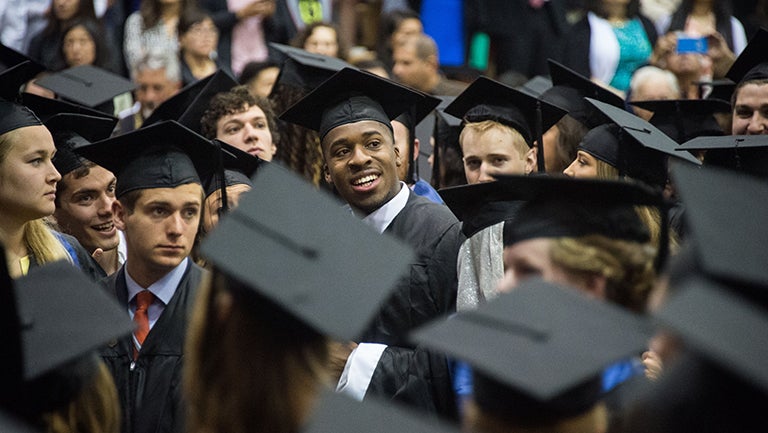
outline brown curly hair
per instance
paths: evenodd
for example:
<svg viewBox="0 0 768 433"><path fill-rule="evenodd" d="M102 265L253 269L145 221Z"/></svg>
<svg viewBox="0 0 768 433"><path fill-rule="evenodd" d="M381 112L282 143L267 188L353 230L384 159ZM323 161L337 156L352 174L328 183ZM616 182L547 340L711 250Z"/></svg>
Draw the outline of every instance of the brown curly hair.
<svg viewBox="0 0 768 433"><path fill-rule="evenodd" d="M218 121L224 116L243 112L254 106L261 108L265 115L272 140L276 146L279 142L279 134L276 123L276 118L272 104L269 100L259 96L253 95L249 92L247 86L241 85L235 87L228 91L216 94L210 101L207 109L201 118L201 130L203 135L208 139L212 139L216 138Z"/></svg>

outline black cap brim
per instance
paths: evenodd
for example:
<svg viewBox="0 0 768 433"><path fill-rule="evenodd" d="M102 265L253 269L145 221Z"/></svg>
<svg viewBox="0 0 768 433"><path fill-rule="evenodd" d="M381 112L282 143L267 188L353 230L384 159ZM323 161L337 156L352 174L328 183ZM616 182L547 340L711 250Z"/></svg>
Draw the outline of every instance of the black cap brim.
<svg viewBox="0 0 768 433"><path fill-rule="evenodd" d="M62 98L94 108L110 101L116 96L134 90L135 84L121 76L91 65L81 65L37 79L36 84L52 91Z"/></svg>
<svg viewBox="0 0 768 433"><path fill-rule="evenodd" d="M753 80L768 79L768 31L764 28L760 28L754 35L728 71L725 76L736 83Z"/></svg>

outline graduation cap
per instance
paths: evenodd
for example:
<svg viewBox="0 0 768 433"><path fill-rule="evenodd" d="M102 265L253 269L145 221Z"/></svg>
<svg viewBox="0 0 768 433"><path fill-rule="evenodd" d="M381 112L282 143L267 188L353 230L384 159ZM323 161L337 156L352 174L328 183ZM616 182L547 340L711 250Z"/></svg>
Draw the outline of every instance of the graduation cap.
<svg viewBox="0 0 768 433"><path fill-rule="evenodd" d="M676 150L695 151L706 150L703 165L723 168L746 173L763 178L768 178L768 137L761 135L728 135L712 137L698 137L688 141L679 146Z"/></svg>
<svg viewBox="0 0 768 433"><path fill-rule="evenodd" d="M547 102L493 80L487 77L480 76L446 108L445 112L462 119L466 122L475 122L490 120L498 122L514 129L520 133L528 145L532 147L535 139L538 144L537 164L539 172L544 172L545 163L542 134L560 120L567 112Z"/></svg>
<svg viewBox="0 0 768 433"><path fill-rule="evenodd" d="M485 228L506 220L512 219L524 202L514 197L508 197L505 193L505 185L501 185L497 182L484 182L440 189L440 195L446 204L462 224L462 233L468 238Z"/></svg>
<svg viewBox="0 0 768 433"><path fill-rule="evenodd" d="M593 106L585 101L584 97L589 97L622 109L624 108L624 101L621 97L568 68L550 59L548 61L550 72L552 76L553 87L542 94L539 98L564 110L572 117L590 129L605 123L608 121L605 116Z"/></svg>
<svg viewBox="0 0 768 433"><path fill-rule="evenodd" d="M346 124L367 120L380 122L392 130L390 121L413 106L423 98L422 94L406 87L364 71L349 68L345 68L334 75L279 116L282 120L300 125L318 132L321 139L333 128Z"/></svg>
<svg viewBox="0 0 768 433"><path fill-rule="evenodd" d="M166 120L174 120L197 133L201 133L200 119L208 108L210 100L218 93L227 91L238 85L237 81L222 68L211 75L186 86L174 95L159 105L143 123L142 128Z"/></svg>
<svg viewBox="0 0 768 433"><path fill-rule="evenodd" d="M459 433L457 428L439 420L425 419L423 415L375 398L367 398L361 402L352 399L342 394L324 392L301 433L356 433L360 432L375 433Z"/></svg>
<svg viewBox="0 0 768 433"><path fill-rule="evenodd" d="M576 290L534 279L520 283L513 292L505 293L472 311L460 312L447 320L426 325L412 333L412 340L431 349L470 363L474 373L474 401L484 411L529 423L544 423L572 417L588 410L602 398L600 374L610 364L642 352L652 331L643 318L617 306L587 297Z"/></svg>
<svg viewBox="0 0 768 433"><path fill-rule="evenodd" d="M545 92L553 86L553 82L550 78L539 75L537 75L523 84L517 87L516 89L528 94L533 97L538 98Z"/></svg>
<svg viewBox="0 0 768 433"><path fill-rule="evenodd" d="M43 125L39 119L29 108L15 103L18 93L19 86L32 77L28 76L30 72L28 63L23 63L0 73L0 135L23 127L30 126Z"/></svg>
<svg viewBox="0 0 768 433"><path fill-rule="evenodd" d="M53 163L59 173L63 176L83 166L83 159L75 153L73 149L91 144L91 143L109 138L118 120L112 117L98 117L79 114L63 113L50 116L44 123L52 135L57 151L53 159Z"/></svg>
<svg viewBox="0 0 768 433"><path fill-rule="evenodd" d="M338 71L347 68L358 69L348 63L340 59L319 54L311 53L305 50L277 43L269 43L270 46L282 55L282 65L272 91L274 93L274 89L279 84L300 89L306 92L313 90Z"/></svg>
<svg viewBox="0 0 768 433"><path fill-rule="evenodd" d="M714 113L727 113L731 112L729 103L716 99L705 100L699 99L697 100L659 100L635 102L629 102L635 106L650 111L654 113L649 122L679 144L699 136L719 136L725 134L714 117Z"/></svg>
<svg viewBox="0 0 768 433"><path fill-rule="evenodd" d="M36 76L39 72L36 66L32 62L26 61L0 72L0 79L2 79L2 83L0 86L0 98L13 102L17 100L21 86Z"/></svg>
<svg viewBox="0 0 768 433"><path fill-rule="evenodd" d="M222 180L218 174L208 179L204 186L206 197L210 196L214 192L219 189L226 191L226 187L241 184L247 185L253 187L251 179L264 161L258 158L220 140L214 139L213 144L220 147L226 152L232 155L222 161L223 171L224 175ZM222 203L226 202L225 197L222 197Z"/></svg>
<svg viewBox="0 0 768 433"><path fill-rule="evenodd" d="M63 113L78 114L96 117L109 118L115 117L101 111L92 109L83 105L72 103L59 99L54 99L41 96L34 94L23 92L21 95L21 103L29 108L44 122L49 118L55 115Z"/></svg>
<svg viewBox="0 0 768 433"><path fill-rule="evenodd" d="M719 80L705 81L698 81L693 83L698 86L700 98L705 94L705 88L711 89L705 99L710 100L720 100L730 104L731 99L736 86L736 83L729 79L717 79Z"/></svg>
<svg viewBox="0 0 768 433"><path fill-rule="evenodd" d="M419 180L418 173L418 163L414 161L414 150L413 141L416 137L416 126L424 120L442 102L441 98L436 97L425 94L422 94L423 98L393 120L401 123L409 130L408 156L408 171L406 181L408 183L414 183Z"/></svg>
<svg viewBox="0 0 768 433"><path fill-rule="evenodd" d="M174 121L162 121L151 126L74 149L77 154L113 172L117 177L116 197L120 198L125 193L135 190L155 188L174 188L181 185L192 183L200 184L215 172L219 159L219 150L207 139ZM233 156L224 152L224 158Z"/></svg>
<svg viewBox="0 0 768 433"><path fill-rule="evenodd" d="M52 91L60 97L89 107L98 109L105 104L110 102L115 96L134 90L135 84L121 76L91 65L80 65L37 79L36 84Z"/></svg>
<svg viewBox="0 0 768 433"><path fill-rule="evenodd" d="M96 348L113 339L130 333L134 326L117 302L91 281L78 269L65 261L60 261L31 269L28 275L15 281L21 327L24 391L19 393L18 410L27 415L48 411L70 401L95 374Z"/></svg>
<svg viewBox="0 0 768 433"><path fill-rule="evenodd" d="M362 333L399 278L406 272L414 253L394 238L380 235L341 207L337 202L324 195L296 175L274 164L267 164L260 168L253 180L255 188L242 196L238 207L232 211L202 243L201 252L214 266L262 297L266 298L303 323L320 332L347 341L353 341ZM339 265L355 264L339 273Z"/></svg>
<svg viewBox="0 0 768 433"><path fill-rule="evenodd" d="M768 79L768 30L761 28L754 35L726 74L726 77L739 84L747 81Z"/></svg>
<svg viewBox="0 0 768 433"><path fill-rule="evenodd" d="M5 45L0 43L0 70L6 70L26 62L32 63L37 71L33 74L36 75L41 72L45 71L46 68L30 57Z"/></svg>

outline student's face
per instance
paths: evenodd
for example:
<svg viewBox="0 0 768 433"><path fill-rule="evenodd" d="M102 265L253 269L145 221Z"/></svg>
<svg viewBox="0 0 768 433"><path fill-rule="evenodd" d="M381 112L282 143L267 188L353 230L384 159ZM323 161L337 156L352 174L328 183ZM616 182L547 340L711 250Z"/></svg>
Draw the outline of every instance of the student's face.
<svg viewBox="0 0 768 433"><path fill-rule="evenodd" d="M54 15L57 19L61 21L65 21L73 18L77 12L80 5L80 1L87 1L85 0L53 0L52 4L52 8Z"/></svg>
<svg viewBox="0 0 768 433"><path fill-rule="evenodd" d="M225 142L243 151L267 161L271 161L276 151L276 145L272 142L272 137L264 111L259 107L254 105L242 112L226 115L218 119L217 124L217 131L216 138Z"/></svg>
<svg viewBox="0 0 768 433"><path fill-rule="evenodd" d="M576 159L562 172L569 177L580 178L593 178L597 177L597 160L587 152L582 151L578 151Z"/></svg>
<svg viewBox="0 0 768 433"><path fill-rule="evenodd" d="M739 89L736 97L732 118L732 134L737 135L751 135L768 134L768 84L747 84Z"/></svg>
<svg viewBox="0 0 768 433"><path fill-rule="evenodd" d="M115 222L118 228L124 231L128 253L128 260L132 269L148 273L165 273L181 263L191 252L198 229L202 204L202 189L200 185L192 183L172 188L157 188L142 190L132 212L122 206L118 200L114 203Z"/></svg>
<svg viewBox="0 0 768 433"><path fill-rule="evenodd" d="M83 65L91 65L95 62L96 56L96 46L94 41L84 26L77 26L68 31L63 40L62 49L67 65L71 67Z"/></svg>
<svg viewBox="0 0 768 433"><path fill-rule="evenodd" d="M339 48L336 32L333 28L321 26L314 29L305 42L304 49L309 52L333 57L337 57Z"/></svg>
<svg viewBox="0 0 768 433"><path fill-rule="evenodd" d="M398 193L401 185L397 176L397 167L400 163L401 156L394 146L391 132L384 124L374 121L361 121L340 126L333 129L325 136L322 143L327 181L333 184L341 196L345 200L354 208L368 214L382 206Z"/></svg>
<svg viewBox="0 0 768 433"><path fill-rule="evenodd" d="M405 125L397 121L391 121L394 133L394 144L401 158L402 163L397 168L397 175L399 180L406 181L409 164L411 163L408 159L408 148L409 150L408 141L408 130Z"/></svg>
<svg viewBox="0 0 768 433"><path fill-rule="evenodd" d="M175 94L179 88L179 83L169 80L166 74L165 68L160 69L139 71L136 75L135 80L137 85L136 92L136 99L141 103L142 113L146 119L160 104Z"/></svg>
<svg viewBox="0 0 768 433"><path fill-rule="evenodd" d="M408 86L424 91L429 90L425 88L430 80L432 73L430 64L427 60L421 59L417 56L416 49L413 44L405 44L395 48L393 52L393 59L394 63L392 71L396 79L400 82Z"/></svg>
<svg viewBox="0 0 768 433"><path fill-rule="evenodd" d="M56 220L63 231L73 236L90 252L100 248L105 251L111 250L117 247L119 242L119 236L114 223L113 204L115 200L115 191L116 179L113 173L100 166L89 167L89 174L77 179L74 172L70 172L63 177L67 188L59 194L57 209L55 213Z"/></svg>
<svg viewBox="0 0 768 433"><path fill-rule="evenodd" d="M218 29L210 18L207 18L202 21L194 24L190 26L186 33L180 35L179 40L180 46L183 51L198 56L208 56L211 52L215 50L218 42Z"/></svg>
<svg viewBox="0 0 768 433"><path fill-rule="evenodd" d="M530 162L526 160L527 154L522 157L517 149L521 146L527 147L522 138L514 136L504 131L493 128L480 132L473 130L467 130L462 137L461 145L463 152L464 170L468 184L473 184L493 181L496 174L528 174L532 169Z"/></svg>
<svg viewBox="0 0 768 433"><path fill-rule="evenodd" d="M2 220L10 220L14 219L20 222L25 222L54 214L55 208L56 184L62 178L51 161L56 150L50 132L43 126L28 126L6 133L11 134L9 143L3 145L11 146L5 158L0 164L0 215L3 215Z"/></svg>
<svg viewBox="0 0 768 433"><path fill-rule="evenodd" d="M219 212L222 206L221 199L221 194L220 190L217 190L207 197L204 204L203 224L203 228L206 233L208 233L218 224L219 216ZM234 210L239 204L239 199L242 194L251 190L250 186L243 184L237 184L226 187L229 210Z"/></svg>
<svg viewBox="0 0 768 433"><path fill-rule="evenodd" d="M259 72L255 78L248 83L248 87L251 94L267 98L269 95L277 79L280 69L276 67L268 67Z"/></svg>

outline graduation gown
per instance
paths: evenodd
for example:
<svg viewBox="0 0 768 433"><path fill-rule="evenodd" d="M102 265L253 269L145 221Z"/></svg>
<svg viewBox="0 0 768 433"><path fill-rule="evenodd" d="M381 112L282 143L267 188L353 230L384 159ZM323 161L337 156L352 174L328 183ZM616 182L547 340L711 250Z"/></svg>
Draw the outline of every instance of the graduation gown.
<svg viewBox="0 0 768 433"><path fill-rule="evenodd" d="M362 342L382 343L390 345L383 353L376 367L366 394L389 398L430 412L453 418L456 412L448 365L446 358L407 344L402 340L407 332L431 320L455 312L457 286L456 263L459 249L464 239L459 222L446 206L434 203L410 191L406 205L385 231L409 244L415 251L416 257L410 268L410 274L400 281L363 336Z"/></svg>
<svg viewBox="0 0 768 433"><path fill-rule="evenodd" d="M187 331L188 319L195 300L197 290L204 272L201 268L190 261L177 289L145 340L137 360L133 363L133 345L131 335L111 342L99 353L113 375L120 400L123 420L121 431L125 433L162 433L183 431L184 412L181 402L181 386L184 343ZM117 298L121 305L128 305L124 265L114 274L105 280L108 290Z"/></svg>

